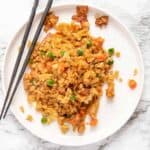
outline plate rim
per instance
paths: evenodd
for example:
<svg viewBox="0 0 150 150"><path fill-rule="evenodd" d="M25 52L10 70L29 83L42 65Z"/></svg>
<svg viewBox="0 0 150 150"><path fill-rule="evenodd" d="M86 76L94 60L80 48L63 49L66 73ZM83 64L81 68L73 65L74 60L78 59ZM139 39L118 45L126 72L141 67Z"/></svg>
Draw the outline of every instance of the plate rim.
<svg viewBox="0 0 150 150"><path fill-rule="evenodd" d="M142 54L139 46L132 33L116 16L107 10L103 8L95 6L95 5L90 4L87 6L98 11L100 11L114 19L121 27L122 25L123 30L127 32L136 48L140 61L141 61L140 64L142 72L141 75L141 89L140 89L138 98L137 102L134 107L134 108L127 119L123 121L123 122L118 128L114 130L109 134L98 140L93 140L91 141L78 143L78 144L70 142L60 142L60 140L56 142L57 141L52 140L48 140L45 138L40 136L39 134L35 133L27 126L22 122L14 111L10 108L11 111L19 123L25 128L33 135L39 138L52 143L64 146L75 146L75 147L87 145L93 144L98 142L102 142L105 139L113 135L121 129L128 121L131 117L135 111L140 101L140 97L141 98L144 86L144 64ZM22 24L14 35L10 40L7 45L7 47L4 54L4 59L2 65L2 70L1 74L2 80L2 91L5 97L5 95L6 91L4 77L4 69L6 62L6 57L8 53L8 51L11 47L12 43L14 43L19 33L23 30L27 23L27 20L25 20L23 24ZM51 8L58 9L61 7L73 7L77 5L85 5L80 3L71 4L73 3L63 4L59 3L61 4L53 4L55 5ZM39 11L35 16L35 18L38 18L43 12L44 11Z"/></svg>

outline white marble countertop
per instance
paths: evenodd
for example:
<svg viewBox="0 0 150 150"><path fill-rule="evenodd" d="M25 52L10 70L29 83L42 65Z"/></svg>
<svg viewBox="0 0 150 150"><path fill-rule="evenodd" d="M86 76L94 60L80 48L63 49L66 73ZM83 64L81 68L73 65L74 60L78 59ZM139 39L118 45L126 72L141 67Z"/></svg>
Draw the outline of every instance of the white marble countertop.
<svg viewBox="0 0 150 150"><path fill-rule="evenodd" d="M22 127L15 118L10 111L5 121L0 122L0 150L63 150L73 150L77 149L82 150L137 150L150 150L150 95L148 91L150 87L150 24L150 0L87 0L55 0L55 3L59 3L61 1L70 2L74 1L79 2L85 4L92 4L104 8L108 10L115 15L131 30L138 42L141 49L144 60L145 72L145 81L143 94L140 102L135 112L126 125L119 131L114 135L107 139L102 143L98 143L93 145L75 148L71 147L66 147L53 144L49 143L38 138L34 136L28 131ZM29 14L32 4L33 0L0 0L0 57L0 72L2 67L4 53L6 49L8 43L14 34L27 18ZM41 3L38 10L42 9L46 1L47 0L41 0ZM1 99L0 104L2 104L3 96L1 89L1 83L0 85L0 97Z"/></svg>

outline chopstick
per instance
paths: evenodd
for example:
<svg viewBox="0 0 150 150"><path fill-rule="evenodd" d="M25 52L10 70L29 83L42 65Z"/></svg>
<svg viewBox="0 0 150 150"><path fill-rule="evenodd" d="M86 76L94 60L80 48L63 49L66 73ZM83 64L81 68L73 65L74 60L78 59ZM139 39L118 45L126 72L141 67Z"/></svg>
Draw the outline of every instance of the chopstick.
<svg viewBox="0 0 150 150"><path fill-rule="evenodd" d="M51 8L53 0L48 0L47 4L41 19L39 24L38 26L35 34L31 45L28 52L24 62L21 70L18 76L18 78L14 86L14 88L12 92L12 95L11 95L7 106L4 113L3 118L3 119L5 118L11 103L13 99L15 93L17 89L19 83L23 75L28 64L28 62L32 53L33 50L40 34L42 28L45 20L50 8Z"/></svg>
<svg viewBox="0 0 150 150"><path fill-rule="evenodd" d="M29 20L27 24L27 26L23 37L23 41L22 39L20 50L17 57L13 70L9 84L8 89L6 93L6 94L3 106L1 112L0 117L0 121L2 117L2 116L8 100L9 95L11 91L12 87L15 77L17 71L20 64L20 61L22 57L26 43L29 35L30 31L33 21L36 11L39 1L40 0L34 0L34 2L31 12L31 16L30 14Z"/></svg>

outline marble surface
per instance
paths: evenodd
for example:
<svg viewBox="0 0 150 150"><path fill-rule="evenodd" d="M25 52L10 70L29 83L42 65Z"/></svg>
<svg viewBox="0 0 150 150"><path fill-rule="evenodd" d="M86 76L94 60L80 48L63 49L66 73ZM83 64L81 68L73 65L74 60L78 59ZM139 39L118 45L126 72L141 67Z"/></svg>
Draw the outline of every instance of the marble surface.
<svg viewBox="0 0 150 150"><path fill-rule="evenodd" d="M108 10L119 18L131 31L134 35L140 46L142 53L144 61L145 73L145 81L143 93L139 104L135 112L125 126L119 131L114 135L102 142L91 145L76 148L72 147L66 147L53 144L42 140L34 136L21 126L10 111L5 121L0 122L0 150L63 150L77 150L75 149L84 150L141 150L150 150L150 95L149 91L150 85L150 30L150 0L87 0L55 0L55 3L68 3L76 1L85 4L90 4L99 6ZM2 68L4 54L9 41L10 41L14 34L17 30L23 23L28 17L33 1L34 0L0 0L0 57L0 73ZM4 98L1 88L1 83L0 86L0 108L2 105L2 101ZM42 10L46 0L41 0L39 8L37 9Z"/></svg>

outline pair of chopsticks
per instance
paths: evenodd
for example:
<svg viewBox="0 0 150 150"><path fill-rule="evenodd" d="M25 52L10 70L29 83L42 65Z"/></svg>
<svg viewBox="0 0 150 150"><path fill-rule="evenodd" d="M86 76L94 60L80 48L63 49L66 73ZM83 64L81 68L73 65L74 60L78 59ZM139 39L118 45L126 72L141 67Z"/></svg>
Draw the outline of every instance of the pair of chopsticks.
<svg viewBox="0 0 150 150"><path fill-rule="evenodd" d="M9 108L11 104L16 91L20 81L23 75L28 64L28 62L35 46L39 36L45 20L50 8L51 8L53 1L54 0L48 0L46 7L43 13L39 24L35 33L34 37L32 41L32 43L29 49L20 72L19 73L15 83L14 82L18 69L19 65L20 65L20 61L24 52L25 46L31 29L34 17L35 17L36 12L39 2L39 0L34 0L34 2L30 17L28 22L26 28L21 45L19 53L17 57L17 59L14 66L10 81L8 88L3 105L0 116L0 121L3 117L3 120L6 116ZM12 88L13 86L13 90Z"/></svg>

